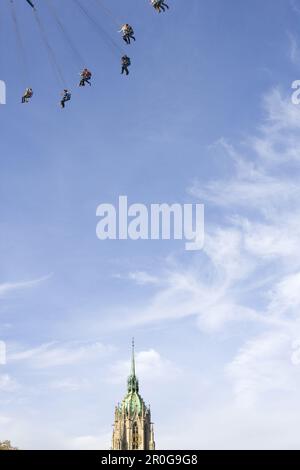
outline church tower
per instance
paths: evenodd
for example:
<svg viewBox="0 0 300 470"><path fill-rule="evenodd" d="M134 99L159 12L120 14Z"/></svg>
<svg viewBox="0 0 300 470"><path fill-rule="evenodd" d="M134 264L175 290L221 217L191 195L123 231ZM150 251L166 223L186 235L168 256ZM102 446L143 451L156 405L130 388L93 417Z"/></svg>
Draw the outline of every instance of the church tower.
<svg viewBox="0 0 300 470"><path fill-rule="evenodd" d="M151 422L151 415L150 408L146 407L145 403L139 393L139 383L136 376L135 367L134 339L132 345L132 353L131 372L127 382L127 393L121 404L118 404L115 409L115 417L112 444L112 450L155 450L155 446L153 425Z"/></svg>

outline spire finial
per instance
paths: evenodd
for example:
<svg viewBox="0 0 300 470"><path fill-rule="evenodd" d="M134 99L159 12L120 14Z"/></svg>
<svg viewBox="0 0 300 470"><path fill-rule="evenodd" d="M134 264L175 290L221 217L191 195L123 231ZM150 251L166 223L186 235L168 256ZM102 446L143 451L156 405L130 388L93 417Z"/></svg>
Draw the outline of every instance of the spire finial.
<svg viewBox="0 0 300 470"><path fill-rule="evenodd" d="M132 339L132 349L131 368L131 373L128 379L128 392L137 392L139 391L139 387L138 380L136 376L135 363L135 342L133 337Z"/></svg>
<svg viewBox="0 0 300 470"><path fill-rule="evenodd" d="M136 377L135 376L135 341L133 336L132 341L132 357L131 372L132 376Z"/></svg>

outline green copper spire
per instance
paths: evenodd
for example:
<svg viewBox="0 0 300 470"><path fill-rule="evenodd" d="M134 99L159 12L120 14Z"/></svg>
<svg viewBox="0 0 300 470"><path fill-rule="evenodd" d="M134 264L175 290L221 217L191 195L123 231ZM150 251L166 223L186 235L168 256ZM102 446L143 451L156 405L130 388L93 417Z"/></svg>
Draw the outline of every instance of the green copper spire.
<svg viewBox="0 0 300 470"><path fill-rule="evenodd" d="M136 376L135 367L135 348L134 339L133 337L132 344L132 350L131 369L131 373L128 379L128 393L138 392L139 390L139 385L138 380Z"/></svg>
<svg viewBox="0 0 300 470"><path fill-rule="evenodd" d="M134 376L135 376L135 353L134 349L135 347L134 338L132 338L132 356L131 371L131 375Z"/></svg>
<svg viewBox="0 0 300 470"><path fill-rule="evenodd" d="M135 369L135 349L134 338L132 341L132 347L131 368L131 372L127 382L127 393L125 397L122 402L121 409L125 411L126 415L130 416L132 418L139 416L143 413L144 405L143 401L139 393L139 384Z"/></svg>

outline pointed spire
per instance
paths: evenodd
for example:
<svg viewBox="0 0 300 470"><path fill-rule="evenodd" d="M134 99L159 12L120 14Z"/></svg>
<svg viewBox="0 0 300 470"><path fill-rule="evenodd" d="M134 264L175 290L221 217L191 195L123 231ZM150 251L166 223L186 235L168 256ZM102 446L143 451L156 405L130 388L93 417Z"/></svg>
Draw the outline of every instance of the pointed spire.
<svg viewBox="0 0 300 470"><path fill-rule="evenodd" d="M130 375L128 379L128 392L137 392L139 391L139 387L138 380L136 376L135 363L135 346L134 337L132 340L132 350L131 367L131 371Z"/></svg>
<svg viewBox="0 0 300 470"><path fill-rule="evenodd" d="M133 337L132 340L132 354L131 371L131 376L135 377L136 374L135 369L135 341Z"/></svg>

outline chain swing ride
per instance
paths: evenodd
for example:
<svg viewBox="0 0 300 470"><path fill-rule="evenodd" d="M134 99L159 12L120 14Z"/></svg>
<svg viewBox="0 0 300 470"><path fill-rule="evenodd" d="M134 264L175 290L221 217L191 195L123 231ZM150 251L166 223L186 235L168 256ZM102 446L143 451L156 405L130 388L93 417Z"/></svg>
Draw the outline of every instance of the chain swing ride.
<svg viewBox="0 0 300 470"><path fill-rule="evenodd" d="M71 100L72 95L67 86L64 74L50 41L39 12L37 0L24 0L32 10L41 39L45 47L49 60L58 79L63 89L60 105L64 109L67 102ZM101 37L119 58L121 53L121 74L129 75L129 68L131 64L131 60L118 42L105 31L90 12L86 4L81 0L72 0L73 4ZM66 42L71 50L74 57L81 68L79 87L91 86L92 73L88 68L83 67L84 61L75 43L67 31L52 0L45 0L50 13ZM25 49L21 32L20 30L15 0L9 0L12 19L16 36L16 40L20 56L20 63L23 69L23 79L28 80L28 70ZM124 43L128 46L137 40L136 39L133 27L129 23L124 23L118 31L122 36ZM103 3L103 0L93 0L96 5L118 25L121 23L115 16L113 12ZM165 0L151 0L149 1L157 13L166 12L169 8ZM32 88L28 86L25 90L21 102L23 103L29 103L34 93Z"/></svg>

